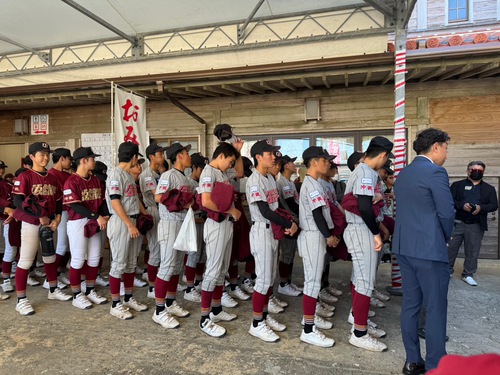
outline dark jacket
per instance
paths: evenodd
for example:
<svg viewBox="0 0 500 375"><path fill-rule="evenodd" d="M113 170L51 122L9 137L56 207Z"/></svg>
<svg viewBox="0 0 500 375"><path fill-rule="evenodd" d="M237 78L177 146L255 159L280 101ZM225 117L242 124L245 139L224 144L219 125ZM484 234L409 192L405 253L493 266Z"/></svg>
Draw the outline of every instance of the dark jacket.
<svg viewBox="0 0 500 375"><path fill-rule="evenodd" d="M497 194L495 188L482 180L480 183L481 188L480 203L481 210L478 215L480 226L483 231L487 231L487 213L496 211L498 208L498 203ZM453 198L456 211L456 219L460 220L461 216L461 213L464 213L463 207L465 203L464 196L465 187L474 185L468 178L453 183L450 188Z"/></svg>

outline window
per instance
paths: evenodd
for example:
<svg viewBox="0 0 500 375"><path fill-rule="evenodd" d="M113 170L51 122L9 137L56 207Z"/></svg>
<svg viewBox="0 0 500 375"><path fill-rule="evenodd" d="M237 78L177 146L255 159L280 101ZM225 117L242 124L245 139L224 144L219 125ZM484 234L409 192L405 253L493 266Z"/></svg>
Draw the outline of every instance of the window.
<svg viewBox="0 0 500 375"><path fill-rule="evenodd" d="M469 0L448 0L448 8L447 12L448 16L448 22L450 23L454 22L469 21Z"/></svg>

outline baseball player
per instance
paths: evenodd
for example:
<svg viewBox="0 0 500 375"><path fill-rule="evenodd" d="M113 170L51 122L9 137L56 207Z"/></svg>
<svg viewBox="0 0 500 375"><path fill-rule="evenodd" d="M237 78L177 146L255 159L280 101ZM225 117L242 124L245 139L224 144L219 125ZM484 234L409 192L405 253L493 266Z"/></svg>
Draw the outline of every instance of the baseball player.
<svg viewBox="0 0 500 375"><path fill-rule="evenodd" d="M389 157L393 157L391 152L393 145L387 138L377 136L372 139L366 151L364 160L354 169L348 180L345 193L351 193L358 199L358 205L361 217L347 210L345 212L348 225L344 232L344 240L352 257L353 268L351 278L352 309L354 320L352 331L349 341L351 345L372 351L387 351L387 346L376 339L386 336L383 330L375 328L368 323L368 315L370 304L370 299L374 286L378 257L378 253L381 249L383 244L376 219L372 209L372 203L380 185L377 170L383 167Z"/></svg>
<svg viewBox="0 0 500 375"><path fill-rule="evenodd" d="M72 305L79 309L90 309L93 303L99 305L108 302L105 298L96 293L95 287L102 246L102 238L101 233L96 233L89 238L85 234L85 225L91 220L96 221L99 225L100 230L105 231L109 217L102 212L102 204L104 200L105 191L97 177L89 173L95 168L95 157L102 156L94 153L90 147L80 147L74 151L73 157L77 167L76 173L72 174L64 183L63 198L64 204L69 207L68 216L67 232L69 237L71 256L70 279L73 296ZM85 274L86 278L86 288L85 293L81 293L81 272L86 260Z"/></svg>
<svg viewBox="0 0 500 375"><path fill-rule="evenodd" d="M64 273L65 271L69 256L68 249L69 241L67 231L68 213L69 207L63 204L63 209L61 217L61 222L58 227L56 233L57 237L56 254L56 262L59 273L59 288L64 288L71 283ZM52 155L53 168L49 169L48 173L54 176L57 180L60 188L63 189L64 184L71 174L65 171L70 169L73 160L70 149L64 148L57 148ZM47 285L45 282L44 286L47 290Z"/></svg>
<svg viewBox="0 0 500 375"><path fill-rule="evenodd" d="M206 246L207 259L205 272L202 284L202 293L200 329L211 337L220 337L226 333L226 329L216 323L222 321L230 321L236 319L236 315L227 313L222 309L221 300L224 284L224 278L230 263L233 229L233 220L238 220L242 213L232 206L228 211L223 213L226 217L220 222L216 221L211 218L207 218L204 228L204 239ZM204 169L200 177L200 185L198 190L201 195L202 206L214 212L219 212L217 205L213 201L212 191L216 183L231 184L225 172L234 166L237 160L241 158L239 151L243 145L243 141L239 140L231 144L223 142L215 149L212 160Z"/></svg>
<svg viewBox="0 0 500 375"><path fill-rule="evenodd" d="M119 165L110 171L106 184L106 200L111 216L108 222L108 234L112 258L109 275L112 303L110 314L120 319L129 319L133 317L128 308L139 312L148 310L147 306L138 302L133 296L133 285L137 260L135 252L137 248L137 240L140 234L136 226L136 221L140 212L147 213L139 200L136 184L132 176L127 172L138 163L138 156L142 156L139 152L138 145L130 142L122 142L118 149L118 155ZM122 303L120 299L120 281L123 275L125 295Z"/></svg>
<svg viewBox="0 0 500 375"><path fill-rule="evenodd" d="M156 303L156 309L152 318L154 322L165 328L176 328L180 323L172 316L181 317L189 316L189 312L177 304L176 297L178 282L184 256L184 252L176 250L173 246L182 224L186 216L187 210L194 202L194 200L185 205L183 210L176 212L170 212L164 204L160 204L159 209L160 220L158 224L158 239L160 246L160 263L154 287ZM191 159L189 152L191 145L183 146L179 143L174 143L166 149L167 157L174 167L161 175L155 195L156 202L160 203L165 193L175 189L181 192L191 192L191 187L184 171L191 166Z"/></svg>
<svg viewBox="0 0 500 375"><path fill-rule="evenodd" d="M154 298L154 285L160 262L160 246L158 240L157 225L160 220L158 205L155 200L155 196L158 182L160 175L158 171L159 167L165 162L165 152L166 148L162 147L157 143L153 143L146 148L146 156L149 161L149 166L145 168L139 177L139 182L146 210L154 219L155 224L152 229L147 232L146 237L148 242L149 254L147 265L147 272L149 285L148 298Z"/></svg>
<svg viewBox="0 0 500 375"><path fill-rule="evenodd" d="M266 140L259 140L251 147L251 155L254 159L255 168L246 185L246 194L250 210L252 225L250 233L250 240L251 252L255 259L255 271L257 276L252 297L253 313L253 321L249 330L250 334L267 342L276 342L280 337L272 331L284 331L287 327L278 322L268 314L267 307L272 290L272 286L276 275L278 241L274 237L271 222L285 228L285 234L292 235L297 231L298 227L294 222L284 218L275 212L279 205L279 197L274 177L267 171L275 165L275 152L279 150L280 146L273 146Z"/></svg>
<svg viewBox="0 0 500 375"><path fill-rule="evenodd" d="M322 274L327 246L336 246L338 239L332 235L333 224L330 213L328 197L319 180L321 175L326 173L330 166L330 161L336 157L330 154L320 146L311 146L304 151L302 156L307 172L301 187L299 201L299 221L301 230L297 241L299 254L302 258L304 267L303 316L302 322L304 327L300 337L301 341L321 347L330 347L334 345L334 340L326 336L316 328L330 329L333 325L316 314L317 299L320 291Z"/></svg>
<svg viewBox="0 0 500 375"><path fill-rule="evenodd" d="M51 151L49 145L44 142L39 142L29 145L29 155L33 163L33 168L20 174L13 187L14 205L25 213L22 219L21 236L22 240L19 259L16 271L15 282L18 301L15 309L22 315L31 315L35 312L26 296L26 286L29 270L37 254L40 242L39 234L41 225L55 231L60 222L62 209L62 194L57 181L52 175L48 174L45 168L48 163ZM55 254L43 256L44 265L49 285L48 300L68 301L72 299L70 295L61 292L57 285L57 273L56 258ZM37 214L34 210L28 213L23 209L23 203L27 197L36 200L45 200L45 212Z"/></svg>
<svg viewBox="0 0 500 375"><path fill-rule="evenodd" d="M13 219L9 219L13 212L12 197L12 185L7 181L3 177L5 170L8 166L4 162L0 160L0 208L1 212L0 217L0 221L3 226L3 234L5 243L4 254L2 262L2 273L3 278L2 288L5 293L15 291L10 279L12 263L15 259L17 252L17 247L11 245L9 238L9 222ZM1 295L0 299L2 299Z"/></svg>
<svg viewBox="0 0 500 375"><path fill-rule="evenodd" d="M184 298L190 301L200 303L201 301L201 295L195 287L195 283L200 283L202 279L206 258L205 245L203 239L203 233L204 223L206 219L206 213L200 210L195 213L197 236L198 251L189 253L186 258L185 269L186 281L187 287L184 293ZM204 157L201 153L193 153L191 156L192 167L191 165L192 172L188 179L189 184L193 192L195 192L199 185L199 179L204 168L209 162L208 158Z"/></svg>
<svg viewBox="0 0 500 375"><path fill-rule="evenodd" d="M299 196L294 183L290 180L292 175L296 172L295 162L297 158L292 158L287 155L280 157L280 173L276 180L278 190L280 197L280 202L282 207L293 215L298 222L299 206ZM279 246L280 255L279 256L279 266L280 284L278 288L278 292L284 295L293 296L298 296L302 294L303 288L300 288L291 282L291 278L293 269L293 264L297 243L297 239L292 237L286 237L280 241Z"/></svg>

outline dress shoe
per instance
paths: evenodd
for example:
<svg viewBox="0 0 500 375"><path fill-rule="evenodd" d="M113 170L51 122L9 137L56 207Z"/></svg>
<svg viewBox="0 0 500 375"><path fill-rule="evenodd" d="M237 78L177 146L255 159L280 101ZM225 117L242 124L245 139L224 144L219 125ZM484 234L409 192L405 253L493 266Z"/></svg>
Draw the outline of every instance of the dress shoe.
<svg viewBox="0 0 500 375"><path fill-rule="evenodd" d="M427 338L426 337L426 334L425 329L419 328L418 331L418 336L423 339ZM448 342L449 338L450 337L446 336L445 341Z"/></svg>
<svg viewBox="0 0 500 375"><path fill-rule="evenodd" d="M406 375L417 375L424 374L425 372L425 364L424 362L416 363L411 363L407 361L406 361L403 368L402 373Z"/></svg>
<svg viewBox="0 0 500 375"><path fill-rule="evenodd" d="M386 289L386 290L390 295L397 296L401 296L403 295L402 288L395 288L391 286L387 286Z"/></svg>

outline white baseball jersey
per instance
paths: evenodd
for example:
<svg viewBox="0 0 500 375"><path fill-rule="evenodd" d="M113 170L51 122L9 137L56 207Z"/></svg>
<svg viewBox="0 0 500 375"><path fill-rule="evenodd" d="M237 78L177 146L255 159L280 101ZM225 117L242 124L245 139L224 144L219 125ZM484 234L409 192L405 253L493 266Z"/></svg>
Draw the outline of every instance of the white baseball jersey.
<svg viewBox="0 0 500 375"><path fill-rule="evenodd" d="M188 180L184 173L174 168L167 171L162 174L158 183L158 186L156 190L156 194L163 194L170 190L176 189L182 192L192 192L192 190ZM183 210L178 212L170 212L165 205L161 204L159 206L160 218L164 220L171 221L183 221L186 215L187 210Z"/></svg>
<svg viewBox="0 0 500 375"><path fill-rule="evenodd" d="M294 183L286 178L280 173L276 178L276 182L280 199L282 205L287 211L292 212L286 203L286 199L293 198L298 205L299 203L299 196Z"/></svg>
<svg viewBox="0 0 500 375"><path fill-rule="evenodd" d="M236 170L233 168L229 168L225 173L234 189L235 192L240 192L240 181L237 177L236 179Z"/></svg>
<svg viewBox="0 0 500 375"><path fill-rule="evenodd" d="M227 184L231 184L227 174L218 169L211 166L212 165L207 165L203 170L201 174L198 189L199 194L206 193L211 193L213 189L215 182L218 182Z"/></svg>
<svg viewBox="0 0 500 375"><path fill-rule="evenodd" d="M374 196L376 191L379 180L379 176L377 172L363 162L361 162L354 170L351 174L346 185L345 194L352 193L356 196L359 195ZM361 217L346 210L346 219L347 223L360 224L365 223Z"/></svg>
<svg viewBox="0 0 500 375"><path fill-rule="evenodd" d="M120 195L121 197L120 201L127 215L136 215L140 213L138 191L133 177L118 166L109 172L106 184L106 201L111 214L116 215L116 213L112 208L110 196L113 195Z"/></svg>
<svg viewBox="0 0 500 375"><path fill-rule="evenodd" d="M248 179L246 187L246 194L252 222L263 222L267 224L271 224L269 220L263 217L256 202L260 201L267 202L271 210L274 211L278 208L279 204L278 202L279 198L277 187L274 178L271 174L267 173L266 176L262 175L258 170L254 170Z"/></svg>
<svg viewBox="0 0 500 375"><path fill-rule="evenodd" d="M318 207L322 207L322 212L327 224L330 229L333 229L334 225L331 217L328 199L325 191L319 181L308 175L307 174L302 184L300 192L299 203L300 210L299 211L299 221L301 229L307 231L319 231L314 219L312 211Z"/></svg>
<svg viewBox="0 0 500 375"><path fill-rule="evenodd" d="M333 183L322 178L320 178L319 181L323 187L324 190L327 196L328 200L330 204L334 204L336 201L336 195Z"/></svg>
<svg viewBox="0 0 500 375"><path fill-rule="evenodd" d="M143 195L143 200L146 207L151 207L156 206L155 195L152 191L156 191L157 186L160 175L149 167L147 167L142 172L139 177L139 181L140 189Z"/></svg>

